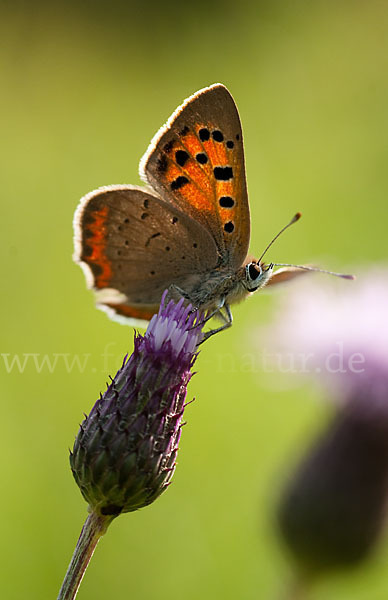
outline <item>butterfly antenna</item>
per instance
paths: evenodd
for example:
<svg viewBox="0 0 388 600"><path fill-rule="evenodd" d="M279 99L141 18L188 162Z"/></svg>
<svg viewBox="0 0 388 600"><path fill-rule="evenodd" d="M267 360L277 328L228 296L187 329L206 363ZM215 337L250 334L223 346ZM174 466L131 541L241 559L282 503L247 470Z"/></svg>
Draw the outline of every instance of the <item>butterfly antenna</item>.
<svg viewBox="0 0 388 600"><path fill-rule="evenodd" d="M280 230L277 234L270 242L265 249L260 257L257 262L259 264L268 250L282 233L289 227L300 219L302 215L300 212L299 212L294 215L294 216L289 223Z"/></svg>
<svg viewBox="0 0 388 600"><path fill-rule="evenodd" d="M275 266L292 267L303 270L323 273L349 280L354 280L356 279L355 275L339 273L310 266L281 263L271 263Z"/></svg>

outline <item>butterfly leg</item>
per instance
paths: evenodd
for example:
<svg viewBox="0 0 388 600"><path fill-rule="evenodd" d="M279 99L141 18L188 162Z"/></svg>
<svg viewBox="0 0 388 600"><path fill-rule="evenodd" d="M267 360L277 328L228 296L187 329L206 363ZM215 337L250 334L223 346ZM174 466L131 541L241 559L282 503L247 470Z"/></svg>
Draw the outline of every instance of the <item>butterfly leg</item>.
<svg viewBox="0 0 388 600"><path fill-rule="evenodd" d="M174 284L171 284L168 289L170 298L171 298L176 301L176 300L180 300L182 297L186 300L193 304L193 303L189 295L183 289L178 286Z"/></svg>
<svg viewBox="0 0 388 600"><path fill-rule="evenodd" d="M209 321L213 317L217 315L224 321L224 325L206 332L200 344L215 334L232 326L233 318L229 304L226 302L226 298L222 297L216 308L204 317L203 321L201 321L201 325L203 325ZM190 312L195 312L198 310L195 306L189 295L185 291L175 284L171 284L169 287L170 296L174 299L174 297L183 298L193 304L193 308ZM221 311L225 308L225 314ZM192 327L197 327L198 323Z"/></svg>
<svg viewBox="0 0 388 600"><path fill-rule="evenodd" d="M218 314L225 322L226 319L221 310L224 306L225 302L225 298L222 298L218 306L214 310L210 312L205 316L201 322L201 325L203 325L209 321L212 318ZM196 309L190 312L195 312Z"/></svg>
<svg viewBox="0 0 388 600"><path fill-rule="evenodd" d="M222 300L222 305L218 307L214 314L218 313L220 317L224 320L224 324L218 328L205 332L204 337L200 343L201 344L215 334L220 332L232 326L233 318L229 304L225 303L225 297ZM223 314L221 308L224 308L226 314Z"/></svg>

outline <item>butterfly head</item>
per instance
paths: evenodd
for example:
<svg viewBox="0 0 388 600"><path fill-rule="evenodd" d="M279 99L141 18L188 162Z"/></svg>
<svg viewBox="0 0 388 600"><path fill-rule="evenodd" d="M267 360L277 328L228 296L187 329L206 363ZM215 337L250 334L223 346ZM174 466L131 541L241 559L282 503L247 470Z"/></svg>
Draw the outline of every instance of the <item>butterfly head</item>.
<svg viewBox="0 0 388 600"><path fill-rule="evenodd" d="M268 282L272 275L274 266L273 263L266 265L264 263L254 260L252 260L245 265L245 276L242 282L245 289L249 292L254 292L258 289L264 286Z"/></svg>

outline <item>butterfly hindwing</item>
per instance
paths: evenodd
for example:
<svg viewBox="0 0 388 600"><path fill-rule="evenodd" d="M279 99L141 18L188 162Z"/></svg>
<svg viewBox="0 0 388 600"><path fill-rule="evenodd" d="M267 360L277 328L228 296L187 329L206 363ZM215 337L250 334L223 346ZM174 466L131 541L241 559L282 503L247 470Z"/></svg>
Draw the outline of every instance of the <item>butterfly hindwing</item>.
<svg viewBox="0 0 388 600"><path fill-rule="evenodd" d="M162 129L156 134L140 164L140 172L142 177L162 198L180 209L206 228L216 243L221 259L220 263L235 268L241 267L248 250L250 231L250 222L245 173L243 143L241 125L236 105L229 91L222 84L216 84L198 92L186 100L173 114Z"/></svg>
<svg viewBox="0 0 388 600"><path fill-rule="evenodd" d="M135 318L148 319L157 311L162 293L172 282L188 291L199 282L202 274L210 268L215 268L218 261L217 247L211 237L203 227L177 208L143 189L135 186L109 186L93 191L82 200L75 216L76 251L75 258L84 268L90 286L96 290L97 301L114 309L121 314Z"/></svg>

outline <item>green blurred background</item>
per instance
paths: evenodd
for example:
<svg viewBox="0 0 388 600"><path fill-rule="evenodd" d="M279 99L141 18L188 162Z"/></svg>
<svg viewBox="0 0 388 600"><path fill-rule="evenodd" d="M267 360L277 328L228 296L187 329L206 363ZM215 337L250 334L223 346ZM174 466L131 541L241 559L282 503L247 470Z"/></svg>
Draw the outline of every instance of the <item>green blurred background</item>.
<svg viewBox="0 0 388 600"><path fill-rule="evenodd" d="M200 88L220 80L229 87L238 105L243 123L252 218L252 250L257 253L297 209L304 213L303 220L277 242L269 257L277 261L317 262L334 269L352 269L360 273L372 263L386 259L388 208L388 3L383 1L215 1L211 2L114 2L2 3L0 15L0 79L2 319L0 373L2 385L1 466L1 598L55 599L86 513L86 506L73 481L67 455L84 412L88 411L132 344L132 330L112 322L96 309L80 268L72 262L72 216L81 195L103 184L138 183L138 162L153 135L181 100ZM287 288L256 296L234 310L234 328L213 339L203 348L188 395L198 400L188 408L174 484L152 507L118 518L98 548L79 592L80 600L174 598L275 599L285 586L291 573L273 529L273 508L286 471L325 418L328 409L311 386L272 388L270 375L263 373L254 346L255 328L275 315L276 294L287 294ZM314 590L313 600L382 600L388 596L388 541L383 541L376 555L357 574L333 576ZM33 360L56 359L57 365L37 368ZM70 365L77 355L85 368ZM22 367L10 364L17 354Z"/></svg>

